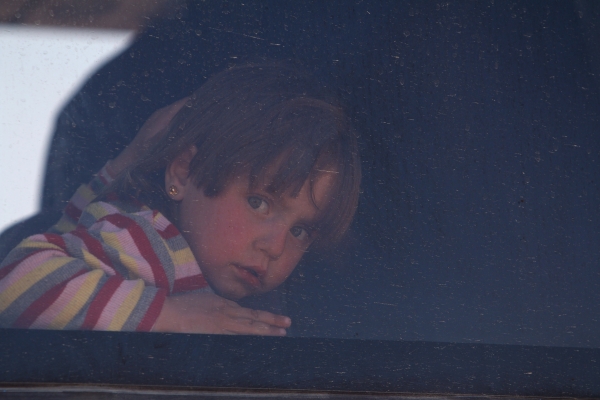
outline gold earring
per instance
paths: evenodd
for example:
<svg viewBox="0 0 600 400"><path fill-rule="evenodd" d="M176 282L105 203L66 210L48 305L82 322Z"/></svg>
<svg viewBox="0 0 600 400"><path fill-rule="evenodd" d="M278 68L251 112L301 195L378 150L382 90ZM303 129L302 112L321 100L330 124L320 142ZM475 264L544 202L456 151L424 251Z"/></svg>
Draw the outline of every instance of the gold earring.
<svg viewBox="0 0 600 400"><path fill-rule="evenodd" d="M179 192L176 186L175 185L171 185L168 190L168 194L171 196L176 196Z"/></svg>

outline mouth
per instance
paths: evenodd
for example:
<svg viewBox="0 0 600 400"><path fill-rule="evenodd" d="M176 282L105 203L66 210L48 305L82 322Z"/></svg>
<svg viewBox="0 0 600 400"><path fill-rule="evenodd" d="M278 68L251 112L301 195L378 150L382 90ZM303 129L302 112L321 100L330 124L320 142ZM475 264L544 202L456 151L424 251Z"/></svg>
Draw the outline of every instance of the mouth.
<svg viewBox="0 0 600 400"><path fill-rule="evenodd" d="M237 271L240 278L251 286L256 288L260 287L262 283L261 279L264 274L259 267L249 266L234 265Z"/></svg>

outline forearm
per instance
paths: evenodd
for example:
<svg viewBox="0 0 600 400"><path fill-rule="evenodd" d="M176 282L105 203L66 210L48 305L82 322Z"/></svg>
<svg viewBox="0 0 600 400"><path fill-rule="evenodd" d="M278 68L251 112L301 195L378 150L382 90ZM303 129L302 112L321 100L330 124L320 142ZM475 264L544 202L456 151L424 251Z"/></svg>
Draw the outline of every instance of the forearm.
<svg viewBox="0 0 600 400"><path fill-rule="evenodd" d="M111 275L101 269L92 269L82 260L68 256L61 247L60 236L47 234L29 238L13 251L0 267L0 323L2 327L52 329L136 330L141 331L149 331L153 326L162 308L166 294L165 290L147 286L141 279L127 280L119 275Z"/></svg>

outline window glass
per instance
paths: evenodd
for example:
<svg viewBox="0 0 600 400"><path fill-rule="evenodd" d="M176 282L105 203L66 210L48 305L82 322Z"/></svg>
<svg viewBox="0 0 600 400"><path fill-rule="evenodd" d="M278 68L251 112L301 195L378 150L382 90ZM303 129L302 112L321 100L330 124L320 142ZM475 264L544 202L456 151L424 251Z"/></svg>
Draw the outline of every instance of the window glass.
<svg viewBox="0 0 600 400"><path fill-rule="evenodd" d="M67 202L82 183L107 178L99 172L108 160L117 160L154 112L206 88L168 111L207 108L197 120L174 117L172 141L155 148L156 159L143 146L120 195L129 194L120 214L151 213L159 209L164 220L148 222L168 245L161 254L147 232L148 245L141 245L139 236L110 238L114 229L97 233L107 259L132 260L151 246L156 263L146 258L151 278L143 278L143 266L117 267L97 254L79 259L104 274L100 279L123 275L114 290L100 286L66 317L46 311L61 298L64 288L17 289L18 273L27 274L25 267L4 264L3 327L152 331L168 300L194 292L201 303L214 294L244 308L290 317L292 325L279 317L242 315L263 330L240 333L277 333L281 327L289 337L584 348L595 352L600 345L600 140L598 135L600 56L597 47L599 5L593 2L486 1L479 2L348 1L286 3L262 1L114 2L104 6L15 1L2 6L2 172L7 206L0 205L7 219L0 241L1 259L25 237L47 231L66 211L76 223L82 211L82 233L66 245L92 251L86 235L95 228L85 218L98 217ZM231 92L260 97L277 85L258 84L259 91L239 77L257 75L223 75L227 71L259 65L301 77L281 90L296 101L278 109L271 120L268 99L255 110ZM44 90L62 89L47 137L14 134L43 114L31 99L42 99ZM281 195L268 185L285 168L299 172L307 149L316 152L306 176ZM39 49L26 40L37 33L70 38L65 51L43 43ZM9 227L19 216L9 201L41 204L39 213ZM362 177L354 219L351 183L343 187L335 177L358 181L359 164ZM182 139L193 122L208 132L206 141ZM139 173L161 157L169 158L165 168ZM18 73L26 84L28 93L13 94ZM240 111L209 119L217 106ZM344 218L353 220L339 243L327 241L345 229ZM43 169L43 182L21 190L20 183L36 179ZM194 259L183 261L172 252L187 248ZM204 333L232 333L210 322ZM74 79L53 79L46 71L56 70ZM266 257L232 259L251 250ZM194 274L187 263L200 265L203 277ZM16 306L21 292L34 297ZM323 139L326 130L335 125L336 135ZM180 146L176 158L167 145ZM138 247L127 254L128 239ZM265 142L264 155L253 144ZM137 302L124 312L131 296ZM112 205L109 194L99 200Z"/></svg>

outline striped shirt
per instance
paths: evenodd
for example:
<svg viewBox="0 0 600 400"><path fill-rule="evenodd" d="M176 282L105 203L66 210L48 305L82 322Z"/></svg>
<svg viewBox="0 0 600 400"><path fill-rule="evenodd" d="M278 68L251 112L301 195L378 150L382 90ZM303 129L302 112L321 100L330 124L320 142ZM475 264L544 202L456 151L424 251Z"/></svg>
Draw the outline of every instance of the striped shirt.
<svg viewBox="0 0 600 400"><path fill-rule="evenodd" d="M187 243L176 227L157 211L135 201L126 202L111 198L108 202L92 202L107 184L112 180L104 167L90 184L81 186L67 205L60 221L49 232L29 237L12 250L0 266L0 327L51 329L86 329L120 331L151 331L167 296L176 293L209 288Z"/></svg>

